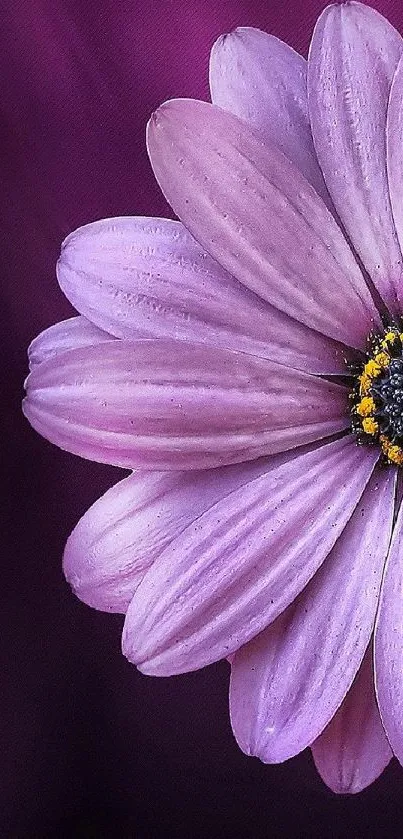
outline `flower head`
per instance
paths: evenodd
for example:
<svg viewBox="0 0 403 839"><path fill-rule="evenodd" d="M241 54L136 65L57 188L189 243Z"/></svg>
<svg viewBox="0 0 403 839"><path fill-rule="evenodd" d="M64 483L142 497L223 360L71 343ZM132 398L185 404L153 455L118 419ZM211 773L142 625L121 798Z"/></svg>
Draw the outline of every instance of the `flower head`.
<svg viewBox="0 0 403 839"><path fill-rule="evenodd" d="M311 745L318 770L328 785L337 792L359 792L379 775L394 753L403 762L403 645L401 549L403 514L395 499L397 474L403 462L403 83L402 38L378 13L357 2L327 7L315 25L308 62L276 38L253 29L239 29L214 44L210 66L211 104L187 100L168 101L151 117L146 140L156 178L180 221L144 218L118 218L88 224L66 238L58 265L59 284L80 315L46 330L31 345L25 412L32 425L50 441L81 456L135 470L88 510L69 538L64 557L65 574L79 597L96 608L126 613L122 650L143 672L154 675L179 674L227 657L231 662L230 708L233 730L242 750L267 762L283 761Z"/></svg>

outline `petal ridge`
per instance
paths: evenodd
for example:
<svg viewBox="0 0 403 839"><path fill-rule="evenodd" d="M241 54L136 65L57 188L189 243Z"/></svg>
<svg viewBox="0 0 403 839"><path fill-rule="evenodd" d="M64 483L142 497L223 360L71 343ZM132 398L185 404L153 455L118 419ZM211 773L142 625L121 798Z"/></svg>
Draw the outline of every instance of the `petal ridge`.
<svg viewBox="0 0 403 839"><path fill-rule="evenodd" d="M269 763L287 760L311 744L331 720L347 693L361 664L373 631L385 558L387 554L392 528L396 477L395 470L383 470L378 467L371 476L356 507L325 561L296 600L264 631L237 652L232 663L230 701L233 730L239 744L243 750Z"/></svg>
<svg viewBox="0 0 403 839"><path fill-rule="evenodd" d="M276 307L318 331L357 349L363 349L367 335L375 327L380 325L379 316L362 275L339 227L321 199L299 171L274 145L263 141L246 123L212 105L192 100L173 100L161 106L149 122L147 136L148 150L155 175L168 201L191 233L216 260L242 283Z"/></svg>
<svg viewBox="0 0 403 839"><path fill-rule="evenodd" d="M399 314L398 300L402 303L402 257L394 225L387 176L385 127L390 88L403 47L403 40L389 22L373 9L360 3L351 2L329 6L323 11L316 24L311 42L308 61L308 98L312 131L317 155L327 186L340 219L353 245L381 296L393 315Z"/></svg>
<svg viewBox="0 0 403 839"><path fill-rule="evenodd" d="M199 668L234 652L272 622L295 598L324 560L352 513L372 472L378 456L371 448L363 454L351 439L345 438L315 449L250 482L218 503L168 547L147 574L135 595L127 613L123 638L124 654L145 673L155 675L170 675Z"/></svg>

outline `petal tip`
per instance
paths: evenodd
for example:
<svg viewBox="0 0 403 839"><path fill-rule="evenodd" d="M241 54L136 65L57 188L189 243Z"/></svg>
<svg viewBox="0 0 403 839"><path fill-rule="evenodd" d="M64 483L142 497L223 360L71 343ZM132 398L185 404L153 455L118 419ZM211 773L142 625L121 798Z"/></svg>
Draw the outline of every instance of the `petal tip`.
<svg viewBox="0 0 403 839"><path fill-rule="evenodd" d="M219 44L224 47L230 45L230 43L236 39L241 39L248 35L250 27L246 27L238 26L228 32L223 34L217 39L216 44Z"/></svg>
<svg viewBox="0 0 403 839"><path fill-rule="evenodd" d="M177 102L182 100L172 99L174 100L168 100L160 105L156 110L152 112L146 127L146 144L148 153L150 154L150 143L155 136L162 131L169 121L170 117L174 111L174 107Z"/></svg>

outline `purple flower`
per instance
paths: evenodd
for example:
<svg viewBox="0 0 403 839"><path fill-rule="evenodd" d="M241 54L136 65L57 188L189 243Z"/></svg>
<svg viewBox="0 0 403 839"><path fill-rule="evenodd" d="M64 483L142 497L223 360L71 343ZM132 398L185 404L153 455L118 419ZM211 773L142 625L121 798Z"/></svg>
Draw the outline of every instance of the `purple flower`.
<svg viewBox="0 0 403 839"><path fill-rule="evenodd" d="M210 80L213 104L182 100L167 102L150 118L148 148L155 175L180 222L146 218L119 218L96 222L74 232L64 242L58 268L59 285L81 315L47 329L31 344L25 413L34 428L57 445L80 456L136 470L109 491L83 516L68 540L64 561L65 574L79 597L96 608L125 613L123 653L147 675L179 674L228 657L231 662L230 708L234 734L242 749L266 762L282 762L311 745L318 770L332 790L355 793L374 781L394 754L403 762L403 569L400 561L403 517L396 500L397 469L403 462L403 105L403 40L382 16L357 2L327 7L314 29L308 62L275 38L253 29L239 29L217 41L211 53Z"/></svg>

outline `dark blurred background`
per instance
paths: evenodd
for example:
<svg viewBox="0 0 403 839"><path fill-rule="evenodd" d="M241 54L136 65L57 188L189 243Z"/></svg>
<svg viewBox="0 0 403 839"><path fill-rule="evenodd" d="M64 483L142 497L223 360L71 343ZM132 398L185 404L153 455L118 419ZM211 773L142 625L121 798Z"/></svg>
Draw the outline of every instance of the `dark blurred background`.
<svg viewBox="0 0 403 839"><path fill-rule="evenodd" d="M20 407L28 344L39 331L74 312L57 287L54 268L62 238L79 225L105 216L129 214L170 215L152 175L144 147L145 125L152 110L168 97L182 96L208 99L208 54L216 36L239 25L253 25L273 33L306 54L314 20L326 4L320 0L66 0L3 0L0 4L0 94L2 168L0 273L2 337L0 359L2 378L1 410L4 467L1 534L5 541L1 568L0 837L135 837L140 839L172 837L355 837L403 836L403 771L394 761L378 782L357 798L338 798L327 790L317 775L308 752L280 767L267 767L239 752L232 736L227 711L228 665L222 663L195 674L163 680L141 676L120 654L121 617L94 612L77 601L62 577L61 560L65 539L81 514L123 473L64 454L37 436L22 418ZM403 32L402 0L374 0L372 4Z"/></svg>

